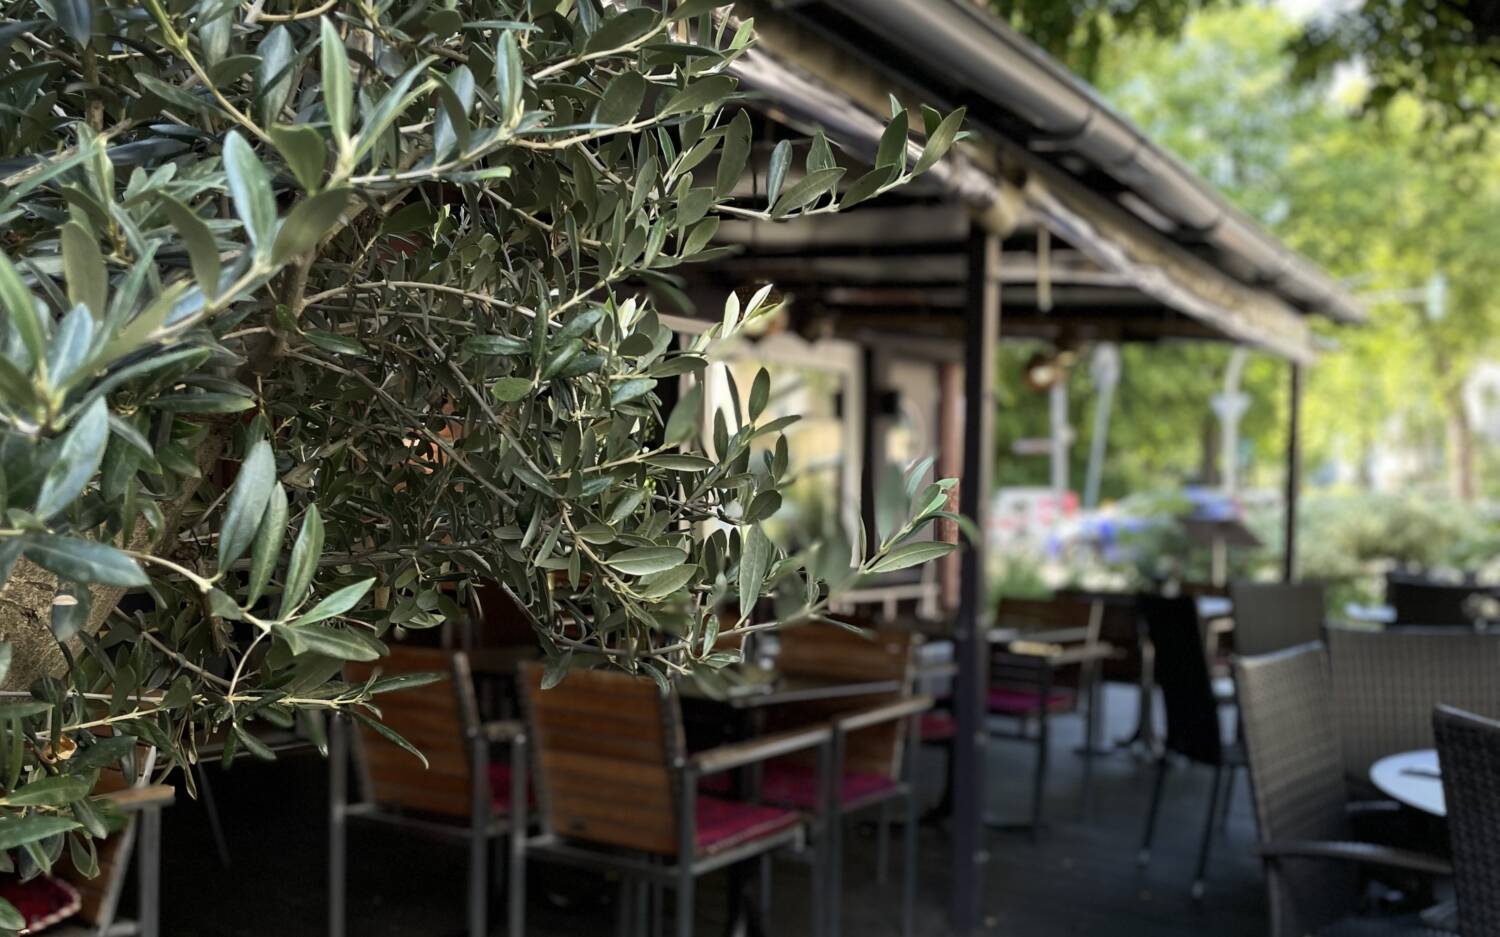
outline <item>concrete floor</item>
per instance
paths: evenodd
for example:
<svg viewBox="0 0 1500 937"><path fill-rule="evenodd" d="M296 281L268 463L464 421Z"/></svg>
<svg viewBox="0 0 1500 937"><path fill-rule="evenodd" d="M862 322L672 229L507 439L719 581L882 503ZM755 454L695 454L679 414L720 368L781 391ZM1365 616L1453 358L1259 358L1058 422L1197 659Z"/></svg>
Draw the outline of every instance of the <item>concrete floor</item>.
<svg viewBox="0 0 1500 937"><path fill-rule="evenodd" d="M1208 793L1208 771L1179 765L1168 780L1153 863L1143 871L1135 862L1149 792L1150 766L1122 751L1096 760L1093 806L1088 816L1080 815L1080 719L1062 719L1054 733L1048 827L1034 840L1025 833L992 832L983 932L1018 937L1174 937L1211 932L1226 937L1258 937L1266 931L1259 867L1249 853L1254 835L1245 783L1238 783L1227 830L1216 837L1206 899L1195 905L1188 892ZM227 868L216 857L204 803L182 800L165 814L162 933L168 937L315 937L325 934L326 773L318 756L303 754L267 764L239 761L229 773L210 771L231 854ZM362 823L351 827L349 933L361 937L419 937L462 934L465 856L462 846ZM586 872L533 866L528 901L531 936L612 933L614 886ZM873 831L854 829L847 837L844 934L866 937L899 933L899 887L875 883ZM923 826L920 837L918 934L945 935L950 841L942 827ZM991 750L991 809L997 816L1021 818L1027 810L1032 747L998 740ZM778 863L770 935L788 937L808 933L807 869L794 863ZM717 937L723 931L724 875L709 877L700 892L697 932ZM1133 693L1113 687L1107 697L1109 737L1123 735L1133 723ZM942 759L928 751L921 765L932 803L938 795ZM493 934L503 934L502 903L497 900Z"/></svg>

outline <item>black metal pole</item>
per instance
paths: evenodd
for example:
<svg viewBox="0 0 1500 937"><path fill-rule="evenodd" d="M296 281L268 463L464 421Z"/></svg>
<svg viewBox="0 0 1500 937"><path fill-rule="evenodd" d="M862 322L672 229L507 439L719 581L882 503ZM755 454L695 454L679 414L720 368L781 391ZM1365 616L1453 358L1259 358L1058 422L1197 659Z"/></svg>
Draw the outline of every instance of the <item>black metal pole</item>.
<svg viewBox="0 0 1500 937"><path fill-rule="evenodd" d="M962 556L959 610L954 633L957 671L952 698L957 725L950 780L953 798L953 860L950 920L952 931L959 935L971 933L980 922L985 866L987 859L984 817L986 739L984 723L988 673L988 658L984 539L993 458L993 392L1000 312L999 237L977 228L970 233L964 362L964 453L959 498L960 512L972 520L980 538L965 545Z"/></svg>
<svg viewBox="0 0 1500 937"><path fill-rule="evenodd" d="M1294 361L1290 365L1288 437L1286 447L1287 460L1285 479L1284 547L1282 570L1283 582L1293 582L1296 578L1296 531L1301 474L1300 417L1302 389L1302 365Z"/></svg>

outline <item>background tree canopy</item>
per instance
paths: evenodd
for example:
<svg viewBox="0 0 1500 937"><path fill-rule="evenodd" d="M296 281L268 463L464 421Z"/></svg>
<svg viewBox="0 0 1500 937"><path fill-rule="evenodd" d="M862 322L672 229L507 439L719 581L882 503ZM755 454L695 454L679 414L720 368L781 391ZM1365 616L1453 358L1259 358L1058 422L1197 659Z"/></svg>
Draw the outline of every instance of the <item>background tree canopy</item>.
<svg viewBox="0 0 1500 937"><path fill-rule="evenodd" d="M1299 80L1327 79L1338 66L1353 64L1366 69L1371 80L1365 103L1378 111L1404 94L1434 105L1428 115L1441 123L1486 125L1496 119L1497 80L1500 76L1500 4L1443 0L1362 0L1354 3L1330 3L1314 12L1300 30L1283 36L1286 47L1294 56ZM1240 0L989 0L989 5L1037 43L1092 82L1101 75L1104 49L1118 40L1132 38L1174 38L1196 12L1242 4Z"/></svg>
<svg viewBox="0 0 1500 937"><path fill-rule="evenodd" d="M342 661L377 659L392 636L472 611L477 581L497 582L531 621L557 681L572 667L609 663L662 681L691 672L706 680L734 658L716 639L819 615L831 592L864 576L915 565L953 548L911 535L944 511L950 481L904 492L908 517L868 545L856 531L788 556L757 525L779 505L789 455L783 438L752 461L751 441L775 440L792 418L767 420L764 371L705 423L696 384L666 412L656 389L702 372L716 345L774 310L767 293L728 297L711 330L681 346L653 309L653 295L674 291L672 268L720 254L710 243L720 216L774 220L847 208L925 171L960 137L961 113L912 115L927 143L908 154L908 114L894 114L875 169L849 182L821 135L796 167L788 141L771 154L768 183L753 202L730 198L751 151L751 128L725 67L750 45L753 25L715 13L722 0L602 8L595 0L487 0L450 4L54 0L10 5L0 26L7 69L0 87L0 584L0 828L0 860L33 872L106 830L90 791L101 767L133 764L138 742L162 749L167 770L190 759L207 729L225 732L227 752L271 756L247 725L338 709L377 725L371 698L399 682L342 683ZM775 616L750 618L765 595L774 596ZM0 928L14 926L14 911L0 901Z"/></svg>
<svg viewBox="0 0 1500 937"><path fill-rule="evenodd" d="M1493 496L1500 488L1462 402L1463 387L1475 366L1496 353L1500 273L1491 256L1500 232L1500 151L1470 127L1448 126L1433 117L1436 106L1413 95L1397 95L1377 119L1357 115L1363 86L1299 81L1290 47L1302 29L1274 7L1240 6L1201 12L1182 22L1177 36L1131 35L1109 44L1097 64L1099 89L1113 103L1288 243L1345 281L1368 301L1371 321L1363 326L1328 331L1332 347L1308 373L1303 437L1311 480L1325 484L1338 480L1327 471L1336 461L1355 470L1344 482L1368 484L1377 457L1397 450L1425 453L1409 490L1426 498ZM1105 478L1105 495L1115 497L1202 475L1218 454L1210 398L1220 390L1229 351L1223 346L1159 345L1126 350ZM1285 433L1285 369L1280 363L1255 355L1243 378L1252 403L1242 426L1244 481L1269 488L1279 484ZM1046 399L1021 388L1018 359L1001 377L1018 376L999 412L1001 442L1046 431ZM1077 368L1071 386L1081 441L1073 447L1075 479L1081 479L1092 413L1087 367ZM1045 483L1046 461L1000 455L1000 478L1019 484ZM1435 273L1448 284L1439 316L1430 315L1422 294Z"/></svg>

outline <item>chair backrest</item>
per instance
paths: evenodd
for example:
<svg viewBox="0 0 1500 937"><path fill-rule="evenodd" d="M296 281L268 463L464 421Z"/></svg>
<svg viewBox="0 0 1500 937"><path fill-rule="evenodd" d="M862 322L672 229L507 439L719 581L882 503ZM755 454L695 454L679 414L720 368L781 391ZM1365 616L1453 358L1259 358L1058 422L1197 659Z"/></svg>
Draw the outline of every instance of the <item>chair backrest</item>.
<svg viewBox="0 0 1500 937"><path fill-rule="evenodd" d="M920 638L915 632L869 626L865 622L850 620L850 624L863 629L862 633L825 622L813 622L779 630L777 636L780 645L774 668L782 675L823 680L864 681L908 678L911 667L911 649Z"/></svg>
<svg viewBox="0 0 1500 937"><path fill-rule="evenodd" d="M1343 745L1346 776L1360 784L1366 782L1372 762L1398 752L1433 747L1430 713L1436 705L1446 704L1489 717L1500 717L1500 633L1477 633L1467 629L1391 629L1376 631L1331 627L1327 630L1334 706Z"/></svg>
<svg viewBox="0 0 1500 937"><path fill-rule="evenodd" d="M1089 629L1091 639L1097 639L1103 615L1103 601L1072 595L1058 595L1048 599L1024 599L1005 597L999 601L994 625L998 628L1012 628L1025 632L1081 628Z"/></svg>
<svg viewBox="0 0 1500 937"><path fill-rule="evenodd" d="M538 800L545 829L561 837L673 856L678 850L676 806L685 747L676 692L664 696L653 681L616 671L584 670L570 672L560 684L542 689L543 666L529 662L521 667L521 687L535 755Z"/></svg>
<svg viewBox="0 0 1500 937"><path fill-rule="evenodd" d="M1144 594L1139 597L1139 607L1154 653L1153 679L1161 691L1165 706L1167 729L1165 744L1168 749L1194 760L1210 764L1219 764L1223 753L1222 732L1195 600L1191 595L1164 596L1155 594Z"/></svg>
<svg viewBox="0 0 1500 937"><path fill-rule="evenodd" d="M1433 715L1433 729L1439 754L1454 868L1459 932L1466 935L1500 934L1500 829L1500 722L1448 707L1438 707Z"/></svg>
<svg viewBox="0 0 1500 937"><path fill-rule="evenodd" d="M1099 638L1112 645L1117 654L1104 661L1101 672L1104 679L1124 683L1138 683L1142 674L1141 633L1138 609L1134 594L1121 592L1115 593L1091 592L1083 590L1059 589L1054 597L1101 604Z"/></svg>
<svg viewBox="0 0 1500 937"><path fill-rule="evenodd" d="M376 662L351 662L345 666L345 677L351 681L365 681L378 671L383 676L438 672L447 678L429 684L378 696L382 721L417 747L427 759L428 766L360 722L354 750L366 796L381 808L468 818L473 808L468 734L479 723L478 708L467 658L465 654L441 649L395 645L388 656Z"/></svg>
<svg viewBox="0 0 1500 937"><path fill-rule="evenodd" d="M1246 656L1256 656L1320 640L1325 617L1325 591L1321 583L1271 583L1236 581L1231 586L1234 621L1233 641L1236 653Z"/></svg>
<svg viewBox="0 0 1500 937"><path fill-rule="evenodd" d="M1440 582L1406 574L1393 572L1386 576L1386 603L1394 610L1396 623L1401 625L1438 626L1471 625L1472 619L1464 606L1475 593L1490 594L1491 590L1472 584Z"/></svg>
<svg viewBox="0 0 1500 937"><path fill-rule="evenodd" d="M810 724L912 695L916 651L923 637L912 631L877 627L862 635L829 623L808 623L779 632L780 647L775 669L787 676L834 681L858 682L896 680L901 686L896 692L797 703L779 707L769 715L774 728L786 728ZM904 720L878 724L850 734L844 754L845 770L898 778L904 753L906 724ZM791 756L795 761L809 761L817 757L810 751Z"/></svg>
<svg viewBox="0 0 1500 937"><path fill-rule="evenodd" d="M1242 733L1248 759L1252 794L1261 842L1347 839L1346 807L1348 796L1336 723L1330 713L1331 697L1327 653L1322 643L1313 643L1260 656L1238 658L1233 662ZM1283 860L1268 869L1273 934L1301 937L1350 912L1356 900L1355 872L1344 863Z"/></svg>

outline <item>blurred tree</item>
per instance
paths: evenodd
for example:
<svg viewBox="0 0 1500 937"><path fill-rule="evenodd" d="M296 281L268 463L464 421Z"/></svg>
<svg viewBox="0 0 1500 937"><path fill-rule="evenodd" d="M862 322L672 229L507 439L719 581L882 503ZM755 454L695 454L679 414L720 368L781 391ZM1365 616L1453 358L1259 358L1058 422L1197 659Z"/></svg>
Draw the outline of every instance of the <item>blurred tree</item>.
<svg viewBox="0 0 1500 937"><path fill-rule="evenodd" d="M1366 109L1380 111L1404 94L1435 105L1424 114L1437 123L1483 125L1495 121L1500 88L1500 4L1490 0L1362 0L1324 5L1283 40L1296 59L1295 78L1315 84L1333 75L1340 66L1357 68L1370 76L1369 92L1363 103ZM1198 11L1237 4L1238 0L979 0L988 4L1015 27L1089 81L1096 80L1109 46L1119 40L1135 37L1175 38Z"/></svg>
<svg viewBox="0 0 1500 937"><path fill-rule="evenodd" d="M1493 122L1497 115L1496 93L1500 88L1500 5L1490 0L1366 0L1329 17L1315 17L1291 46L1298 59L1298 77L1324 77L1339 65L1354 64L1367 70L1372 81L1365 105L1381 110L1405 94L1435 105L1424 115L1441 123L1481 125Z"/></svg>
<svg viewBox="0 0 1500 937"><path fill-rule="evenodd" d="M1309 372L1304 439L1310 469L1336 461L1353 468L1351 482L1370 483L1378 456L1405 455L1407 476L1418 488L1439 488L1446 465L1450 492L1469 499L1482 491L1476 442L1461 400L1465 379L1500 343L1500 268L1489 256L1500 235L1500 152L1469 127L1440 128L1431 117L1436 106L1406 94L1393 100L1379 120L1354 120L1350 100L1333 98L1329 83L1298 83L1288 48L1300 29L1274 8L1243 7L1201 12L1174 38L1138 34L1110 44L1097 64L1096 82L1109 99L1240 205L1296 248L1372 298L1369 325L1332 331L1336 347ZM1214 432L1208 400L1220 388L1227 349L1215 346L1163 344L1126 351L1104 483L1105 497L1202 475ZM1273 485L1280 479L1285 413L1285 367L1258 355L1246 371L1243 388L1253 401L1241 429L1246 484ZM1046 433L1046 399L1022 385L1018 363L1003 374L1000 433L1003 484L1041 483L1046 477L1046 459L1005 457L1014 438ZM1070 383L1080 440L1074 447L1074 478L1081 481L1090 419L1086 367ZM1440 271L1448 283L1441 315L1434 317L1409 295Z"/></svg>
<svg viewBox="0 0 1500 937"><path fill-rule="evenodd" d="M1095 80L1105 47L1114 39L1135 34L1168 38L1179 34L1190 15L1197 9L1224 4L1225 0L1040 0L988 0L993 9L1013 26L1087 80Z"/></svg>

